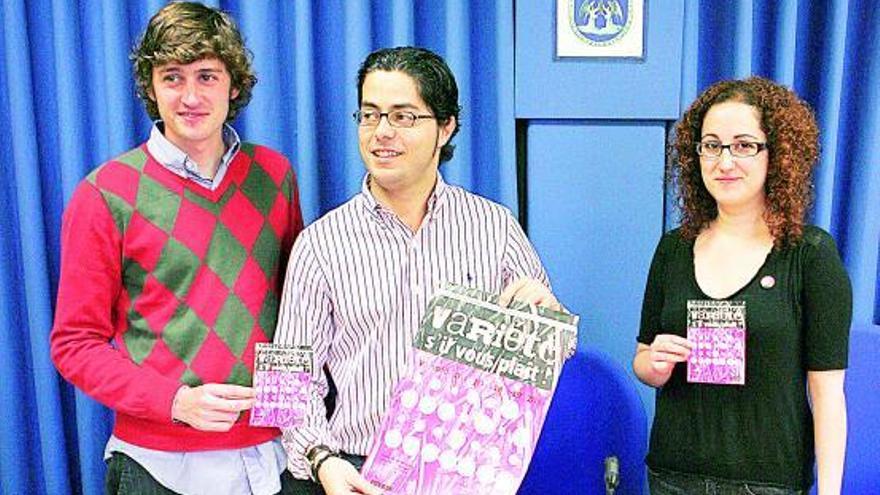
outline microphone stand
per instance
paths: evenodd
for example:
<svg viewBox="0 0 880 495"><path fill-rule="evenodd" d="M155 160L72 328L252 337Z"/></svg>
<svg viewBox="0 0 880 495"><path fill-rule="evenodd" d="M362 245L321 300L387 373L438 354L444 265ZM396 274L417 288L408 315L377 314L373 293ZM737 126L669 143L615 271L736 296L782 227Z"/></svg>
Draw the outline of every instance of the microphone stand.
<svg viewBox="0 0 880 495"><path fill-rule="evenodd" d="M605 463L605 473L604 478L606 495L613 495L619 484L619 459L615 456L610 456L605 458L604 465Z"/></svg>

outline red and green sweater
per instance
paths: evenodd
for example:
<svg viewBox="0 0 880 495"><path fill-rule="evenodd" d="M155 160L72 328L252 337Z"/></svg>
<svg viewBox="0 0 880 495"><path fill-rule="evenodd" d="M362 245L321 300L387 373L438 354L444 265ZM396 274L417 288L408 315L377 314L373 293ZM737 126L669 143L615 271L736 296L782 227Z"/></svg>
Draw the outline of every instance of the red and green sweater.
<svg viewBox="0 0 880 495"><path fill-rule="evenodd" d="M252 380L254 343L272 341L287 257L295 237L303 228L294 173L285 157L265 147L243 144L218 188L214 192L176 175L157 162L143 145L98 167L77 187L63 216L61 266L55 321L50 340L52 358L64 378L116 412L115 435L126 442L157 450L188 451L239 448L258 444L278 436L277 429L249 427L246 412L228 433L204 432L171 421L172 398L182 384L224 383L250 386Z"/></svg>

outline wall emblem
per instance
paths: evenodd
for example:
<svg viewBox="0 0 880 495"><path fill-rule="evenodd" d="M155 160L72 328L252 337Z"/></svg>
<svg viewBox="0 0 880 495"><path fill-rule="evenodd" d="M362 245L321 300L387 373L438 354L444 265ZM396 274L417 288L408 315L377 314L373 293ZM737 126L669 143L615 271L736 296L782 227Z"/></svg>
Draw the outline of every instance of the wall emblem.
<svg viewBox="0 0 880 495"><path fill-rule="evenodd" d="M639 58L644 57L645 0L557 0L556 39L556 57L574 57Z"/></svg>
<svg viewBox="0 0 880 495"><path fill-rule="evenodd" d="M632 17L628 0L570 0L569 18L570 26L576 35L588 44L595 46L607 46L616 43L628 32L632 24Z"/></svg>

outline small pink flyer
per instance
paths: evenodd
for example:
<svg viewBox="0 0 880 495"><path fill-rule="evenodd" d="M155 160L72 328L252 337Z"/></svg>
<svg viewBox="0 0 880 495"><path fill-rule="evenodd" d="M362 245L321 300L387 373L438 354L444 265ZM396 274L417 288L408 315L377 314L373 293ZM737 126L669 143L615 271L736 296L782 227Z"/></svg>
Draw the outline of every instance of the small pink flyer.
<svg viewBox="0 0 880 495"><path fill-rule="evenodd" d="M687 338L695 344L687 363L687 382L726 385L745 385L746 340L745 301L692 300L687 302L688 316Z"/></svg>
<svg viewBox="0 0 880 495"><path fill-rule="evenodd" d="M302 425L309 396L309 388L311 380L312 352L308 347L293 347L267 343L256 343L253 387L256 393L256 402L251 412L249 425L285 428Z"/></svg>
<svg viewBox="0 0 880 495"><path fill-rule="evenodd" d="M366 478L389 494L514 494L526 472L547 413L562 362L576 339L577 316L540 309L534 315L529 307L503 308L494 304L491 296L472 289L449 287L439 291L432 300L414 343L414 354L407 373L398 384L362 472Z"/></svg>

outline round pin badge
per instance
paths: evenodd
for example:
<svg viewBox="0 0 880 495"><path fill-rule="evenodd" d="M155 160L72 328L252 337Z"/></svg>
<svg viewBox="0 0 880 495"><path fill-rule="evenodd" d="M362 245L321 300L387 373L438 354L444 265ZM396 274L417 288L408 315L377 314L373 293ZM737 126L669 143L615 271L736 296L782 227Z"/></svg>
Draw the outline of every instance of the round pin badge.
<svg viewBox="0 0 880 495"><path fill-rule="evenodd" d="M762 288L766 289L770 289L774 287L776 282L774 277L770 275L765 275L767 276L762 277L760 281L760 284Z"/></svg>

